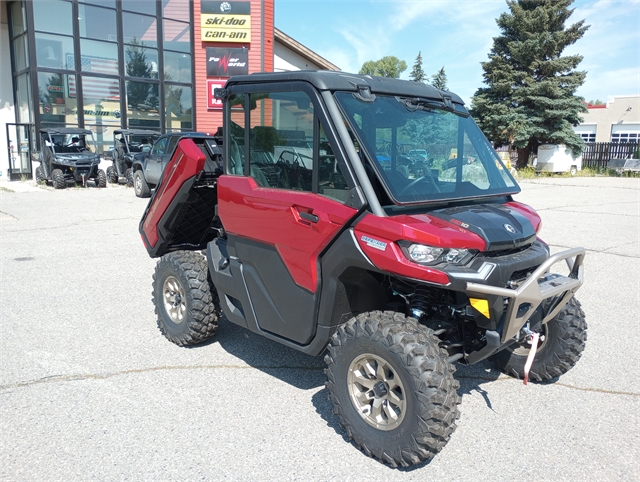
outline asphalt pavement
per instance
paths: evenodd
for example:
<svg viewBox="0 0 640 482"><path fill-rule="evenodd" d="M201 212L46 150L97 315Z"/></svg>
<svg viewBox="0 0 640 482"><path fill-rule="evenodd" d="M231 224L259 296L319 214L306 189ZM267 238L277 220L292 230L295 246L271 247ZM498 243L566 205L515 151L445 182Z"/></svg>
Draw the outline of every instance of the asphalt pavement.
<svg viewBox="0 0 640 482"><path fill-rule="evenodd" d="M458 366L462 415L449 444L432 462L408 469L393 469L368 458L347 441L327 398L323 360L298 353L223 320L213 341L193 348L180 348L167 341L157 329L151 298L151 282L155 261L148 257L136 229L147 201L135 197L131 188L110 185L107 189L83 188L58 191L29 183L0 181L0 480L25 481L147 480L310 481L510 480L527 481L640 480L639 298L640 288L640 180L636 178L545 178L521 182L522 193L515 198L536 208L543 220L541 236L556 251L577 246L586 247L585 284L577 293L587 317L588 337L585 352L575 368L552 383L528 385L499 373L489 361L470 367Z"/></svg>

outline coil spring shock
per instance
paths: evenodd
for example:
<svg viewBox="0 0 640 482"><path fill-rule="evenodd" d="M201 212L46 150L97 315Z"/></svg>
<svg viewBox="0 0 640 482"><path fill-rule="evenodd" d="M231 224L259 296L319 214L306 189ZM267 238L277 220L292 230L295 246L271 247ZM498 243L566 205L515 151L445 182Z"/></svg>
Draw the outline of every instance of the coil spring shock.
<svg viewBox="0 0 640 482"><path fill-rule="evenodd" d="M413 316L420 322L421 317L425 315L430 304L431 297L427 289L420 287L419 286L411 296L410 311Z"/></svg>

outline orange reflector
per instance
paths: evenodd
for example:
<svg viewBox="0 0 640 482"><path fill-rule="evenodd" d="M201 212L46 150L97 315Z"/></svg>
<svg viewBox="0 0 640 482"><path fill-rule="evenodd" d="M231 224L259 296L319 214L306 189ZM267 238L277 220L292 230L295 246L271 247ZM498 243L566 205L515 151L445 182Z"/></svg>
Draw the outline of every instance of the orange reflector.
<svg viewBox="0 0 640 482"><path fill-rule="evenodd" d="M473 308L482 314L487 318L490 318L490 313L489 308L488 301L484 299L480 299L470 298L469 300Z"/></svg>

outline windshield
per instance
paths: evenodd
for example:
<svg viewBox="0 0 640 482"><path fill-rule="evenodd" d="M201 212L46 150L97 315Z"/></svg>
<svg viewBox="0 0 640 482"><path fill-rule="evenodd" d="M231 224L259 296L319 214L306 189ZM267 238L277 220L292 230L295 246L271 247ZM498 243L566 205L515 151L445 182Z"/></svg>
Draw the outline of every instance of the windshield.
<svg viewBox="0 0 640 482"><path fill-rule="evenodd" d="M451 200L518 193L519 188L488 141L462 106L456 105L454 109L445 109L431 100L377 95L373 102L363 102L350 93L337 93L336 97L343 110L356 141L362 148L365 166L383 205L393 203L401 204Z"/></svg>
<svg viewBox="0 0 640 482"><path fill-rule="evenodd" d="M56 154L79 153L87 154L96 152L96 146L92 134L78 133L69 134L69 133L62 134L50 134L50 140L45 137L45 145L53 149Z"/></svg>

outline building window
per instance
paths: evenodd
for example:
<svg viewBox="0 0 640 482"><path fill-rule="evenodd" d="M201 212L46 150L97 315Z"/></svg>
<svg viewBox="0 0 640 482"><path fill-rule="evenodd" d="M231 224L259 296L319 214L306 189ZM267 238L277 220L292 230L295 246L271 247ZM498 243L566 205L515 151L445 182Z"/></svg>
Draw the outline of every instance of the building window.
<svg viewBox="0 0 640 482"><path fill-rule="evenodd" d="M626 142L634 143L638 143L640 139L640 135L637 133L630 133L618 132L611 135L611 142L618 143L628 143Z"/></svg>
<svg viewBox="0 0 640 482"><path fill-rule="evenodd" d="M129 127L152 127L158 130L161 128L159 111L160 107L159 88L159 84L147 82L127 81L126 86L127 115L128 117Z"/></svg>
<svg viewBox="0 0 640 482"><path fill-rule="evenodd" d="M147 0L122 0L122 6L123 10L137 12L156 16L156 2Z"/></svg>
<svg viewBox="0 0 640 482"><path fill-rule="evenodd" d="M168 131L193 130L193 126L192 91L191 87L183 86L177 86L165 84L165 120L167 132Z"/></svg>
<svg viewBox="0 0 640 482"><path fill-rule="evenodd" d="M170 81L184 83L190 83L192 78L192 65L191 54L183 53L164 51L164 75L166 81Z"/></svg>
<svg viewBox="0 0 640 482"><path fill-rule="evenodd" d="M82 72L102 74L114 75L118 75L118 53L117 44L105 42L81 39L80 43L81 47L81 68Z"/></svg>
<svg viewBox="0 0 640 482"><path fill-rule="evenodd" d="M144 15L139 15L131 13L123 12L123 29L124 43L127 44L141 45L149 47L158 47L157 28L157 23L156 18Z"/></svg>
<svg viewBox="0 0 640 482"><path fill-rule="evenodd" d="M34 0L33 5L35 30L37 31L68 35L73 36L73 24L72 5L70 2L62 0Z"/></svg>
<svg viewBox="0 0 640 482"><path fill-rule="evenodd" d="M66 74L42 71L37 73L39 109L41 122L74 125L78 125L77 102L75 80L75 76Z"/></svg>
<svg viewBox="0 0 640 482"><path fill-rule="evenodd" d="M594 133L582 132L580 135L584 142L588 143L592 143L595 142L596 136L596 134Z"/></svg>
<svg viewBox="0 0 640 482"><path fill-rule="evenodd" d="M81 37L114 42L117 41L116 10L79 4L79 29Z"/></svg>
<svg viewBox="0 0 640 482"><path fill-rule="evenodd" d="M74 51L73 38L65 36L35 33L37 67L71 70L75 70L74 59Z"/></svg>

